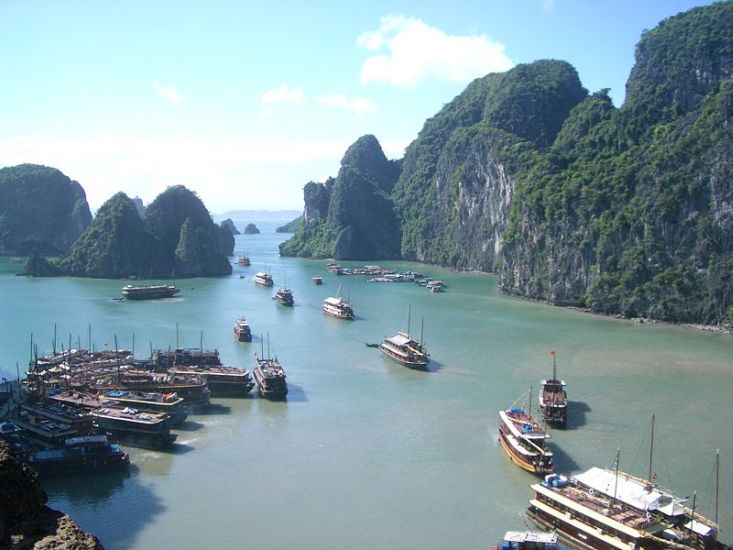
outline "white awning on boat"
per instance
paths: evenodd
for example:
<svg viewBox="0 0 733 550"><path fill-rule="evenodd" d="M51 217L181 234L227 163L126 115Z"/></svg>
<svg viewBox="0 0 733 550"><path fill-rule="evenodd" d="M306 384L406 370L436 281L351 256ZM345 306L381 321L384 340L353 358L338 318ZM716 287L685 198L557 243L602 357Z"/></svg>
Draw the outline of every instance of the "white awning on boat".
<svg viewBox="0 0 733 550"><path fill-rule="evenodd" d="M641 510L657 510L662 504L667 504L668 500L672 495L661 492L650 484L644 483L621 472L616 480L616 472L598 467L593 467L583 473L573 476L581 483L595 490L608 496L613 497L629 505Z"/></svg>
<svg viewBox="0 0 733 550"><path fill-rule="evenodd" d="M410 344L412 341L412 339L402 333L396 335L388 338L385 340L397 346L404 346Z"/></svg>

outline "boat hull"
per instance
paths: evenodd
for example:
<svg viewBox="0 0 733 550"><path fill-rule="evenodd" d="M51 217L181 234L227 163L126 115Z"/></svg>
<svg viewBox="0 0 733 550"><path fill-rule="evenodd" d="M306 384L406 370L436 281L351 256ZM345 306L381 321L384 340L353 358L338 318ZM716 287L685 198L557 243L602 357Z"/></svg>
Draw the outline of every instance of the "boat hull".
<svg viewBox="0 0 733 550"><path fill-rule="evenodd" d="M552 472L552 468L549 469L545 468L537 468L533 463L528 461L519 453L515 450L511 443L507 441L506 436L500 431L499 436L499 440L503 449L512 462L521 468L535 475L545 475Z"/></svg>
<svg viewBox="0 0 733 550"><path fill-rule="evenodd" d="M414 360L407 359L396 353L388 347L380 343L379 348L383 354L396 363L405 367L418 370L426 370L429 362L428 358L424 359Z"/></svg>

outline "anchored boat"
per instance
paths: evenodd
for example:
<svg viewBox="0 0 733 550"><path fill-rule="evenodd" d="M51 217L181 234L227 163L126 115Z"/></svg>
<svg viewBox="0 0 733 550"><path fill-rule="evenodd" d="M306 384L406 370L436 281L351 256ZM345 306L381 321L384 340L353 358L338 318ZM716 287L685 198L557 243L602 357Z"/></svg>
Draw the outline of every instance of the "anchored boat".
<svg viewBox="0 0 733 550"><path fill-rule="evenodd" d="M512 461L522 468L534 474L543 475L553 472L553 453L546 447L545 442L549 437L545 429L528 413L531 409L531 388L528 409L516 406L499 412L499 439L503 448Z"/></svg>
<svg viewBox="0 0 733 550"><path fill-rule="evenodd" d="M409 333L410 320L410 311L408 308L408 332L399 331L396 335L386 338L379 346L380 350L389 358L402 365L410 368L425 369L429 361L429 356L424 345L423 336L423 328L421 322L421 333L420 340L416 340L411 337Z"/></svg>
<svg viewBox="0 0 733 550"><path fill-rule="evenodd" d="M173 285L153 285L141 286L127 285L122 288L123 297L130 300L136 300L153 299L168 298L173 296L179 292L179 289Z"/></svg>
<svg viewBox="0 0 733 550"><path fill-rule="evenodd" d="M244 316L241 316L235 323L233 329L235 340L239 342L251 342L252 338L250 326Z"/></svg>
<svg viewBox="0 0 733 550"><path fill-rule="evenodd" d="M557 425L564 426L567 421L567 395L565 389L566 385L565 381L557 378L556 351L550 351L553 358L553 375L551 379L545 379L541 381L541 387L538 408L540 415L548 422Z"/></svg>

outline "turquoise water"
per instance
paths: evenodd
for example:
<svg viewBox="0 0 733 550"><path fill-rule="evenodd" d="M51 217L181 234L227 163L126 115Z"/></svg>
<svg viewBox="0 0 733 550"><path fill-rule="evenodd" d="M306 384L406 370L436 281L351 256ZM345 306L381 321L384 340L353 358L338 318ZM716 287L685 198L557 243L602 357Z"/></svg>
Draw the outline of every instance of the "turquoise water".
<svg viewBox="0 0 733 550"><path fill-rule="evenodd" d="M276 246L284 236L273 232L283 221L257 222L261 235L238 235L235 254L248 253L252 267L235 267L231 278L177 280L181 296L165 301L115 302L124 282L86 279L34 279L12 276L20 267L0 257L0 368L3 376L15 378L15 363L28 364L31 332L41 351L50 352L56 323L59 343L87 344L90 324L95 347L132 347L142 357L153 347L184 346L218 348L226 364L251 368L263 334L287 371L290 391L286 404L256 398L216 399L210 413L193 415L183 424L173 453L128 448L133 464L128 475L108 474L45 482L50 505L70 513L82 526L98 535L107 548L380 548L488 548L508 529L525 529L524 512L534 478L510 463L497 443L497 410L507 407L552 372L550 350L557 350L559 375L567 381L571 404L569 428L551 433L559 471L576 472L594 465L611 466L620 447L622 469L646 476L651 415L656 413L655 470L661 483L685 496L697 491L698 510L714 515L715 450L721 451L720 514L724 541L733 542L733 406L733 338L672 326L633 323L515 299L499 293L493 275L451 273L439 268L407 263L382 263L397 270L413 269L448 282L448 292L434 295L414 284L374 284L361 277L336 277L325 270L325 261L279 258ZM412 334L419 333L421 317L432 361L430 372L417 372L395 365L364 344L405 329L410 305ZM324 297L336 294L340 282L354 304L357 320L350 322L327 317L319 309ZM255 286L252 275L265 268L294 291L296 305L291 310L272 300L274 290ZM234 342L231 325L245 314L257 336L252 344ZM325 278L322 287L311 284L313 273Z"/></svg>

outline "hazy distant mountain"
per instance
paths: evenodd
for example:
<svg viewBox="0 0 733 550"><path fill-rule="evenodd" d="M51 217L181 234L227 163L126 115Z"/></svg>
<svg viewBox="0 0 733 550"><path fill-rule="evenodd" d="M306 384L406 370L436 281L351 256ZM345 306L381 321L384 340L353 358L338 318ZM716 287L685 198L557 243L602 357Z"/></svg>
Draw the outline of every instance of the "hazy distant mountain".
<svg viewBox="0 0 733 550"><path fill-rule="evenodd" d="M250 220L258 221L265 220L274 220L272 221L286 220L290 221L302 213L296 210L234 210L221 213L215 213L211 215L215 222L219 223L228 218L238 222Z"/></svg>

